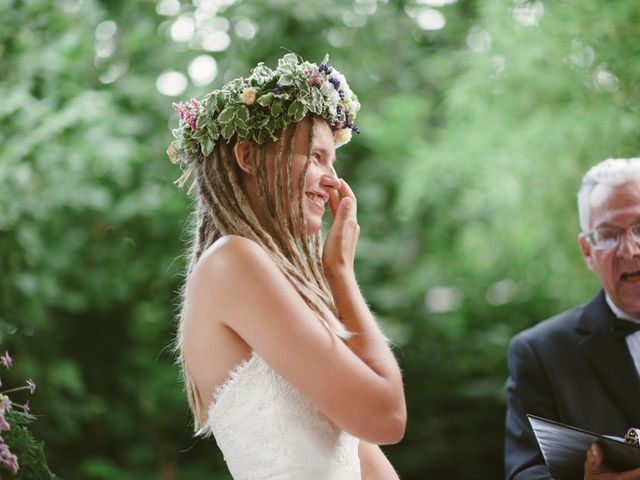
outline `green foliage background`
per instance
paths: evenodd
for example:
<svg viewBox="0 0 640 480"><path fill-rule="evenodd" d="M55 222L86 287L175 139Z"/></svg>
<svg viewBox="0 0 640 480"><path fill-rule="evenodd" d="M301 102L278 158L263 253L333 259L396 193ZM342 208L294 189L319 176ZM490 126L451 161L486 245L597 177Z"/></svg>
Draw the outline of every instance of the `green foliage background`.
<svg viewBox="0 0 640 480"><path fill-rule="evenodd" d="M598 282L584 269L575 240L578 230L575 195L580 177L591 164L611 156L637 156L640 100L640 9L637 2L602 0L543 1L515 0L375 0L304 2L289 0L182 0L177 17L158 14L156 1L42 0L0 0L0 343L15 356L17 375L34 378L39 387L30 404L38 419L30 428L45 447L51 470L66 479L228 479L221 455L212 441L192 440L187 408L170 348L188 233L189 198L171 184L179 174L164 156L176 120L170 102L196 96L242 74L260 59L271 65L287 48L317 62L328 52L334 65L345 73L364 106L358 117L363 133L339 152L338 169L357 192L362 230L357 269L363 291L395 344L405 377L410 422L404 441L385 450L403 478L501 478L506 344L514 333L594 295ZM218 75L206 88L190 85L178 99L162 96L155 87L158 74L171 69L186 73L190 60L204 52L217 59ZM175 42L170 35L171 24L181 14L201 18L197 31L226 30L232 42L223 52L205 52L197 42ZM96 27L107 19L117 23L112 53L96 59ZM444 15L447 25L436 31L419 27L433 7ZM251 39L237 25L249 20L257 30Z"/></svg>

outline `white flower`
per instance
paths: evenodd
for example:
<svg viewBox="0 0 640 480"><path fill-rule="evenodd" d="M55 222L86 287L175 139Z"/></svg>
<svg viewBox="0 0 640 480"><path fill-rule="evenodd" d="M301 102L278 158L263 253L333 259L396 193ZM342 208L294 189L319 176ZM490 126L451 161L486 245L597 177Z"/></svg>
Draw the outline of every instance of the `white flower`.
<svg viewBox="0 0 640 480"><path fill-rule="evenodd" d="M360 109L361 105L360 104L357 100L352 100L349 104L349 112L352 117L354 117Z"/></svg>
<svg viewBox="0 0 640 480"><path fill-rule="evenodd" d="M331 110L335 110L335 106L339 103L340 99L338 92L330 82L325 82L321 87L321 91L323 95L327 100L327 102L331 108Z"/></svg>
<svg viewBox="0 0 640 480"><path fill-rule="evenodd" d="M242 91L241 98L242 102L247 105L251 105L255 103L257 91L256 88L252 87L247 87Z"/></svg>
<svg viewBox="0 0 640 480"><path fill-rule="evenodd" d="M352 91L349 86L345 77L342 73L334 69L332 73L332 76L337 79L340 83L340 87L338 88L344 92L345 96L345 100L349 100L350 99L352 95Z"/></svg>
<svg viewBox="0 0 640 480"><path fill-rule="evenodd" d="M351 140L352 134L352 132L350 128L343 128L336 134L334 140L335 144L335 148L337 148L347 143Z"/></svg>

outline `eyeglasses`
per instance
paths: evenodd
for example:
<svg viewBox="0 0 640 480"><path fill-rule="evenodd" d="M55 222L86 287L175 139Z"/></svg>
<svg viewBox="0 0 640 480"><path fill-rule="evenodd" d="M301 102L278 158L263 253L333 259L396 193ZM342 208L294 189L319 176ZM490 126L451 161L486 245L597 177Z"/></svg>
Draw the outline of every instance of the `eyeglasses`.
<svg viewBox="0 0 640 480"><path fill-rule="evenodd" d="M590 244L596 249L610 249L619 244L624 232L628 232L631 239L634 242L638 245L640 245L640 222L624 229L613 227L600 227L587 234L586 237Z"/></svg>

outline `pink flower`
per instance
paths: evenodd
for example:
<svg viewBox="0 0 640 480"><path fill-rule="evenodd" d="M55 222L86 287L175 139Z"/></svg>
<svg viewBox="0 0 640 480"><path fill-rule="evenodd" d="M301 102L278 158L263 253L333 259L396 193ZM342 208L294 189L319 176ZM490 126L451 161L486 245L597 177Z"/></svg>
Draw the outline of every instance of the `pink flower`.
<svg viewBox="0 0 640 480"><path fill-rule="evenodd" d="M7 369L11 367L13 361L11 357L8 353L9 352L5 351L4 355L0 356L0 363L2 363Z"/></svg>
<svg viewBox="0 0 640 480"><path fill-rule="evenodd" d="M193 131L197 131L197 121L198 117L202 110L202 106L198 100L193 98L188 102L179 104L174 102L172 104L173 109L179 112L180 120L186 122Z"/></svg>
<svg viewBox="0 0 640 480"><path fill-rule="evenodd" d="M30 407L28 399L23 406L22 404L23 411L26 415L27 414L30 412Z"/></svg>
<svg viewBox="0 0 640 480"><path fill-rule="evenodd" d="M308 85L322 85L324 82L324 78L322 74L318 71L314 72L315 73L310 74L309 78L306 79Z"/></svg>
<svg viewBox="0 0 640 480"><path fill-rule="evenodd" d="M10 430L10 425L6 419L5 416L5 412L0 412L0 431L6 431Z"/></svg>
<svg viewBox="0 0 640 480"><path fill-rule="evenodd" d="M9 397L5 395L0 395L0 413L4 413L9 410L11 409L11 401Z"/></svg>
<svg viewBox="0 0 640 480"><path fill-rule="evenodd" d="M0 464L10 471L14 475L18 472L19 468L18 460L16 456L10 452L9 447L2 441L0 441Z"/></svg>
<svg viewBox="0 0 640 480"><path fill-rule="evenodd" d="M29 378L26 382L27 386L30 391L31 395L32 394L34 393L36 388L36 384L30 379Z"/></svg>

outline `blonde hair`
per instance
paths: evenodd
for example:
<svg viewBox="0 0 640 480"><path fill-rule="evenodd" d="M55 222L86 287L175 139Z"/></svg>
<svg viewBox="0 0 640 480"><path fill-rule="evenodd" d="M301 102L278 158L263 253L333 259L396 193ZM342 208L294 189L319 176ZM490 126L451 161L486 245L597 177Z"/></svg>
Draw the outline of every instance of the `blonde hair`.
<svg viewBox="0 0 640 480"><path fill-rule="evenodd" d="M302 207L305 177L310 162L311 150L314 141L316 117L307 117L300 122L293 124L281 133L276 150L274 165L274 188L270 189L266 163L268 144L252 144L251 161L257 185L259 215L253 210L242 182L242 173L234 154L234 142L219 142L209 156L200 155L194 166L197 199L195 215L196 222L185 283L182 294L182 310L180 314L176 347L190 407L193 414L196 432L202 432L206 421L206 411L194 383L185 370L182 348L183 344L184 302L187 283L196 264L205 250L221 237L227 235L239 235L252 240L260 244L318 318L331 331L343 339L349 335L344 326L337 318L337 312L321 263L322 246L320 233L307 234L307 227ZM297 198L291 198L289 192L293 192L291 173L293 157L300 124L305 121L310 121L307 149L307 158L299 181ZM258 218L266 219L262 225Z"/></svg>

